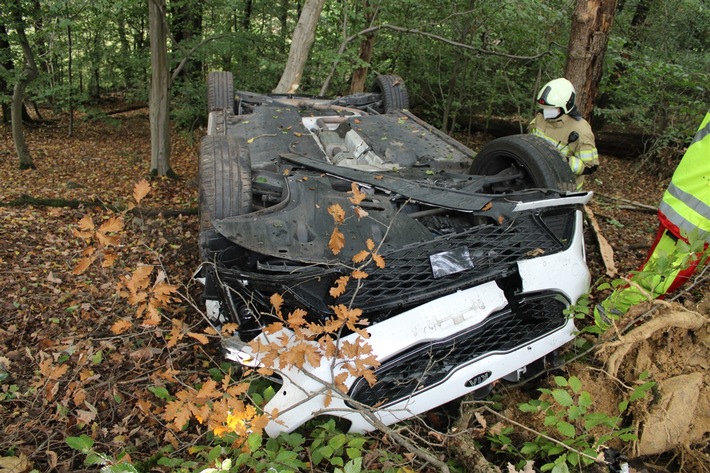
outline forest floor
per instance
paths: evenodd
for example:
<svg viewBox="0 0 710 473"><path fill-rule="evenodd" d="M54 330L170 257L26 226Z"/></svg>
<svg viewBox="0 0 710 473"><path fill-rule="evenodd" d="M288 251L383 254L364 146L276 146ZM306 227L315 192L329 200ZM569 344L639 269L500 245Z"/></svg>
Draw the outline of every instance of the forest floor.
<svg viewBox="0 0 710 473"><path fill-rule="evenodd" d="M205 325L195 302L200 290L191 278L198 265L197 168L200 141L177 133L173 137L171 166L181 179L149 179L150 145L148 114L143 110L91 121L76 120L73 137L68 137L65 120L51 121L28 129L25 136L37 169L20 172L9 126L0 127L0 299L0 460L23 458L16 471L80 471L85 456L67 446L65 438L87 433L104 453L129 452L135 459L146 460L166 444L178 451L195 444L204 432L198 427L176 432L167 429L161 415L165 403L154 395L156 386L192 385L222 360L215 339L204 345L199 337L176 337L168 317L184 321L183 333L201 332ZM554 374L578 377L594 401L594 410L616 417L618 403L629 398L645 371L656 384L654 394L635 402L623 416L625 425L640 428L641 440L624 445L609 443L631 459L640 455L648 471L709 471L708 434L709 429L708 368L710 341L707 321L710 307L708 279L700 278L669 304L645 304L631 311L606 337L579 336L593 345L586 355L559 368ZM654 237L658 223L653 210L670 178L649 173L629 159L602 155L602 166L586 186L596 194L589 206L613 252L619 278L640 266ZM142 325L134 309L116 290L127 274L142 265L153 265L157 276L180 287L181 299L164 311L166 319L155 326ZM522 388L500 384L495 389L508 420L483 415L456 428L470 429L476 441L515 421L543 431L541 416L519 412L515 405L537 395L534 388L551 385L551 378L541 377ZM586 224L585 238L594 287L612 279L606 276L596 236ZM137 209L120 212L131 204L136 183L147 178L152 188ZM117 236L116 261L94 238L105 223L103 236ZM84 272L75 271L82 257L99 256ZM111 329L117 321L128 321L132 328L119 334ZM471 147L478 150L486 136L465 137ZM507 457L493 454L489 459L504 466ZM126 219L122 229L113 225L118 214ZM78 229L94 232L94 237L77 237ZM606 294L592 290L591 305ZM536 437L518 430L517 441ZM580 342L570 351L585 349Z"/></svg>

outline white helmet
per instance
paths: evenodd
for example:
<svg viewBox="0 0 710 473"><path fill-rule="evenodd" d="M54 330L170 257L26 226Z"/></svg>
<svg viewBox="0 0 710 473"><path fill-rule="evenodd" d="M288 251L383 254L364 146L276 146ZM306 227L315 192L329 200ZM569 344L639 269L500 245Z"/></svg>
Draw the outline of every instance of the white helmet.
<svg viewBox="0 0 710 473"><path fill-rule="evenodd" d="M570 81L564 78L559 78L551 81L546 84L542 88L538 94L537 99L538 106L543 109L552 107L561 109L563 113L567 114L574 108L575 104L576 93L574 87Z"/></svg>

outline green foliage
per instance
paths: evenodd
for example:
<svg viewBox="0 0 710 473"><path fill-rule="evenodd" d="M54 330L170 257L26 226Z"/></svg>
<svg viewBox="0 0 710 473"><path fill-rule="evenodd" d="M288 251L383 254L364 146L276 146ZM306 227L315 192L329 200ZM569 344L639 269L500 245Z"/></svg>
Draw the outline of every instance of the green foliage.
<svg viewBox="0 0 710 473"><path fill-rule="evenodd" d="M618 415L614 416L604 412L597 412L593 409L595 403L590 393L583 390L582 382L575 376L568 377L554 376L555 388L540 388L541 397L517 405L521 411L533 415L542 415L544 426L551 429L550 433L542 432L530 441L526 441L517 446L512 439L513 427L507 428L499 433L489 435L489 439L503 451L523 458L522 464L531 459L541 458L548 461L539 468L542 472L583 471L584 467L594 463L598 448L614 440L625 442L637 440L637 436L633 427L622 427L622 415L628 408L629 404L645 397L656 383L649 381L636 385L627 399L617 405ZM645 372L640 377L640 381L647 379L649 373Z"/></svg>
<svg viewBox="0 0 710 473"><path fill-rule="evenodd" d="M151 462L178 472L202 472L241 471L245 468L258 472L270 471L295 472L307 469L340 473L363 473L362 457L370 448L370 442L367 437L357 434L347 434L338 429L334 419L323 419L310 422L301 432L282 434L276 438L265 438L253 432L245 439L238 439L233 433L220 437L209 435L210 444L193 446L196 458L183 457L185 453L173 452L170 447L163 448ZM145 465L125 462L126 452L120 452L114 457L98 451L92 438L84 434L77 437L68 437L65 442L73 449L86 456L84 462L85 466L101 466L101 472L115 473L144 471ZM395 464L403 461L401 457L382 451L382 460ZM150 389L158 398L167 399L167 390L155 387ZM260 396L252 395L262 400L270 395L267 387ZM395 472L395 467L377 471Z"/></svg>

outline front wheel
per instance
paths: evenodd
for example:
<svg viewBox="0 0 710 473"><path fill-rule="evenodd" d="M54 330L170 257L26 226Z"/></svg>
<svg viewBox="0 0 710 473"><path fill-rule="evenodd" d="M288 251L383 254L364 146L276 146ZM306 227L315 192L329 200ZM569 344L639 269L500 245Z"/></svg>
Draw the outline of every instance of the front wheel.
<svg viewBox="0 0 710 473"><path fill-rule="evenodd" d="M476 156L469 170L470 175L496 176L500 177L484 188L484 192L495 193L505 193L535 188L550 189L568 192L577 190L575 177L563 156L550 144L540 137L532 135L514 135L496 139L486 144Z"/></svg>

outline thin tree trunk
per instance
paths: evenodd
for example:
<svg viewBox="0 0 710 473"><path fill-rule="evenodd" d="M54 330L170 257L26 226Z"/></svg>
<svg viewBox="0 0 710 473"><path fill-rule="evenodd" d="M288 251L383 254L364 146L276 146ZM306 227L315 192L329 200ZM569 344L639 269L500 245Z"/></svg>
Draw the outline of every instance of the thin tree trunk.
<svg viewBox="0 0 710 473"><path fill-rule="evenodd" d="M72 56L72 36L71 25L68 21L67 27L68 55L68 91L69 113L69 119L68 136L73 137L74 119L74 101L73 97L72 64L73 57ZM67 18L69 18L68 11L67 13Z"/></svg>
<svg viewBox="0 0 710 473"><path fill-rule="evenodd" d="M353 73L351 81L350 94L362 92L365 90L365 85L369 68L369 63L372 57L375 42L376 32L372 32L366 34L360 45L359 54L359 58L363 63L368 64L356 68ZM377 13L377 8L372 5L369 0L363 0L363 9L367 27L372 26Z"/></svg>
<svg viewBox="0 0 710 473"><path fill-rule="evenodd" d="M24 93L27 85L39 76L39 72L34 57L31 47L25 33L24 22L20 9L19 1L16 0L12 6L14 19L18 40L22 49L25 61L24 67L21 75L14 87L11 108L12 132L16 150L19 160L19 168L23 170L35 168L31 155L25 141L22 117L24 108Z"/></svg>
<svg viewBox="0 0 710 473"><path fill-rule="evenodd" d="M6 26L4 23L0 23L0 50L5 51L10 51L10 44ZM12 71L15 68L11 58L8 54L0 65L0 69L2 69L6 72ZM9 104L3 102L1 105L3 117L3 123L10 123L11 108ZM0 76L0 94L8 96L11 96L9 85L4 77Z"/></svg>
<svg viewBox="0 0 710 473"><path fill-rule="evenodd" d="M605 54L616 8L617 0L577 0L573 16L565 72L565 77L569 79L575 87L577 92L577 106L581 114L589 120L593 111L594 103L599 87Z"/></svg>
<svg viewBox="0 0 710 473"><path fill-rule="evenodd" d="M301 14L295 29L293 35L288 58L283 74L278 84L274 90L274 93L295 93L301 85L303 71L311 48L314 41L317 24L325 0L306 0Z"/></svg>
<svg viewBox="0 0 710 473"><path fill-rule="evenodd" d="M149 22L151 53L150 121L151 137L151 174L159 176L169 176L173 175L170 165L170 144L169 95L170 75L168 69L167 44L167 31L165 17L165 0L149 0Z"/></svg>

